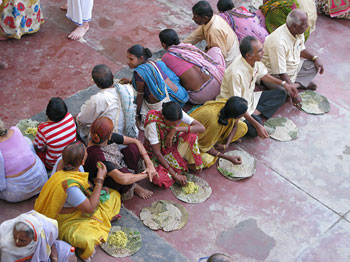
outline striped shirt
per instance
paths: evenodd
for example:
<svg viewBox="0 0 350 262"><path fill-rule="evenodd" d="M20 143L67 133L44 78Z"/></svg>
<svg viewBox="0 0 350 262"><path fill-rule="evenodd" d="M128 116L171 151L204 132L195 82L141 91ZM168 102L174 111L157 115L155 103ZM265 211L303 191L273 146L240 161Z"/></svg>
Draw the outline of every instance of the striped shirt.
<svg viewBox="0 0 350 262"><path fill-rule="evenodd" d="M46 162L49 166L53 166L58 158L61 156L63 150L67 145L76 140L76 126L73 118L71 114L67 113L64 119L58 122L52 122L50 121L42 123L38 126L38 131L35 139L33 143L36 146L40 149L46 146Z"/></svg>

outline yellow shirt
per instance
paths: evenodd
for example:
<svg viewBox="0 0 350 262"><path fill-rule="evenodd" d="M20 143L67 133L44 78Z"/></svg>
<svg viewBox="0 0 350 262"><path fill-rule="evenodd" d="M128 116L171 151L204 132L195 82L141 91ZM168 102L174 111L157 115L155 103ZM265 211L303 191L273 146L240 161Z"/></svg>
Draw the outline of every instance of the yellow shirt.
<svg viewBox="0 0 350 262"><path fill-rule="evenodd" d="M248 113L252 115L255 110L259 100L262 92L254 92L256 80L264 76L269 72L262 62L255 62L254 67L252 67L241 55L235 59L235 60L225 71L224 77L221 86L220 94L217 97L217 99L227 99L233 96L238 96L243 98L247 100L248 104Z"/></svg>
<svg viewBox="0 0 350 262"><path fill-rule="evenodd" d="M217 15L213 15L210 21L206 24L200 26L189 35L183 42L188 43L195 44L203 40L206 40L208 48L215 47L219 47L221 50L225 59L231 56L236 56L240 54L239 47L239 42L236 34L225 20L221 17Z"/></svg>
<svg viewBox="0 0 350 262"><path fill-rule="evenodd" d="M297 35L294 37L290 32L286 25L286 23L278 28L267 37L264 43L264 53L262 61L267 68L270 74L286 74L290 77L291 81L295 82L298 73L300 69L299 65L301 60L300 54L305 48L304 41L305 43L304 34Z"/></svg>
<svg viewBox="0 0 350 262"><path fill-rule="evenodd" d="M299 5L301 10L307 13L308 17L308 22L310 29L310 33L311 33L316 30L314 29L316 28L317 12L315 2L315 0L298 0Z"/></svg>

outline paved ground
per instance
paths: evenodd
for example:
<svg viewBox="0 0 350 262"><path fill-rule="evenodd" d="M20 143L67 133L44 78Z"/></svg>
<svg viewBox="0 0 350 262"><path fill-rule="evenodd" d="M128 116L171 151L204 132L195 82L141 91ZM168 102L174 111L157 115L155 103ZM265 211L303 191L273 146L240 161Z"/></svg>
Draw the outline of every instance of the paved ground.
<svg viewBox="0 0 350 262"><path fill-rule="evenodd" d="M247 181L232 182L221 176L214 167L204 171L201 175L213 189L211 197L202 204L183 204L190 215L188 224L180 231L169 233L150 231L139 222L138 216L141 209L159 199L167 199L179 202L170 191L157 188L145 182L143 184L154 191L154 196L149 200L134 199L126 202L122 214L121 224L137 227L142 234L143 247L136 255L125 259L114 259L99 249L93 261L158 262L167 261L192 262L216 252L231 254L235 261L255 261L286 262L290 261L317 262L322 261L341 262L350 261L350 135L350 86L349 82L350 68L350 22L320 16L317 23L317 29L307 42L307 46L320 56L326 66L326 73L316 78L320 93L328 97L332 108L328 114L319 116L308 115L287 104L277 112L277 116L287 116L295 122L299 128L298 140L290 142L277 142L272 140L246 139L231 147L247 151L257 159L257 173ZM63 1L53 0L41 0L46 21L39 33L21 39L0 42L0 59L9 63L9 69L0 72L1 106L0 117L9 125L15 124L18 120L34 116L37 120L44 119L42 112L51 96L65 97L72 113L78 112L81 103L98 90L92 86L90 72L96 63L107 63L119 76L131 73L123 67L126 63L125 54L127 48L136 43L141 43L155 51L159 50L158 32L165 27L175 28L183 36L196 26L191 21L191 6L196 1L167 1L163 0L134 2L125 0L102 0L95 4L93 21L84 43L69 41L65 37L74 27L58 8ZM0 201L0 222L33 208L33 199L16 204Z"/></svg>

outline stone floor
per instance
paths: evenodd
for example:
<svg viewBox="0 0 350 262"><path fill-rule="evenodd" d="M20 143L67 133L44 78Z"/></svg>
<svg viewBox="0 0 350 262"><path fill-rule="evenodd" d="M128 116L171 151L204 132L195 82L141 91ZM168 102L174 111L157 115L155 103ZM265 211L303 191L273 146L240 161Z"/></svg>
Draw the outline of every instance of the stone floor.
<svg viewBox="0 0 350 262"><path fill-rule="evenodd" d="M136 227L142 234L143 246L139 252L132 257L121 259L112 258L98 248L93 261L156 262L169 261L192 262L216 252L227 253L239 262L267 261L340 262L350 261L350 83L350 21L338 20L320 16L317 22L317 29L307 42L307 46L322 59L326 70L324 74L316 77L315 82L319 85L318 92L330 99L331 111L324 115L308 115L286 103L275 115L289 117L299 128L298 139L290 142L278 142L271 139L246 139L230 147L246 151L257 159L257 173L248 180L233 182L220 175L214 166L199 175L206 180L212 188L213 192L210 198L202 204L182 204L190 214L188 224L181 230L169 233L152 231L141 224L138 218L141 209L160 199L172 200L180 203L169 190L160 189L144 181L143 185L155 192L150 200L133 199L125 202L119 224ZM184 37L196 26L191 20L191 7L195 1L170 1L160 0L152 1L102 0L95 3L92 21L84 42L72 42L65 37L74 27L59 8L63 1L53 0L41 0L46 22L38 33L24 37L20 40L8 40L0 42L0 60L9 63L9 69L0 71L1 108L0 117L9 125L15 124L18 120L34 116L40 120L50 97L57 96L65 98L72 113L77 113L81 104L92 94L96 92L96 87L92 87L91 70L95 64L106 63L120 76L130 73L126 68L126 49L139 42L157 52L161 47L158 38L159 30L169 27L174 28ZM0 222L33 208L34 198L17 204L0 201ZM216 1L209 1L214 5Z"/></svg>

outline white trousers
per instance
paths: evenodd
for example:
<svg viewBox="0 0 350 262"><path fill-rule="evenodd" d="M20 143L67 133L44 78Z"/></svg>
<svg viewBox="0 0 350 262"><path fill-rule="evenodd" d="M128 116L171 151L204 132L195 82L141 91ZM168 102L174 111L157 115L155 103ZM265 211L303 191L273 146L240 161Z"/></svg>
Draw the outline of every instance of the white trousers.
<svg viewBox="0 0 350 262"><path fill-rule="evenodd" d="M85 22L89 22L92 18L93 0L67 0L67 12L66 16L76 24L78 25L82 25L84 21Z"/></svg>

